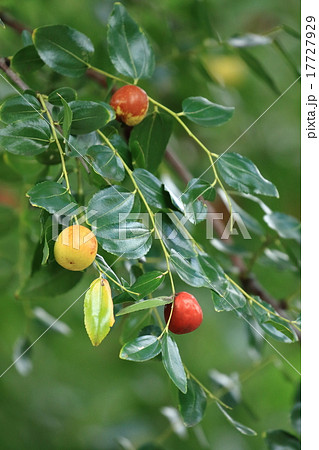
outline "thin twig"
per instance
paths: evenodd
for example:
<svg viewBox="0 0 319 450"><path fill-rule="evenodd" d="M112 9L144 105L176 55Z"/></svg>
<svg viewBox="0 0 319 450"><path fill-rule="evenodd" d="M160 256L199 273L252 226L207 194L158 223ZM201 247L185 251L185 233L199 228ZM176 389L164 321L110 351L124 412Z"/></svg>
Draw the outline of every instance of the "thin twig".
<svg viewBox="0 0 319 450"><path fill-rule="evenodd" d="M9 66L9 62L6 58L0 57L0 68L18 87L24 91L25 90L29 89L29 87L16 73L11 70Z"/></svg>

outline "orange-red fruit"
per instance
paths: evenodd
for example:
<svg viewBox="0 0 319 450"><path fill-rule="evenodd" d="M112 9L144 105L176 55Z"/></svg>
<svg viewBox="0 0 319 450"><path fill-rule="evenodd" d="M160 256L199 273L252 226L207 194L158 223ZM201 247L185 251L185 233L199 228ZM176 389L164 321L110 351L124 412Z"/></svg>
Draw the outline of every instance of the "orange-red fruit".
<svg viewBox="0 0 319 450"><path fill-rule="evenodd" d="M197 329L200 325L202 323L203 317L202 309L194 296L186 292L181 292L176 295L173 305L173 310L171 319L169 325L169 330L176 334L184 334L189 333ZM164 309L164 315L166 323L168 322L172 306L172 304L167 304Z"/></svg>
<svg viewBox="0 0 319 450"><path fill-rule="evenodd" d="M147 95L145 91L137 86L133 85L126 85L116 91L111 98L110 104L114 109L116 113L117 119L121 121L130 126L134 126L138 124L143 120L147 113L149 104Z"/></svg>

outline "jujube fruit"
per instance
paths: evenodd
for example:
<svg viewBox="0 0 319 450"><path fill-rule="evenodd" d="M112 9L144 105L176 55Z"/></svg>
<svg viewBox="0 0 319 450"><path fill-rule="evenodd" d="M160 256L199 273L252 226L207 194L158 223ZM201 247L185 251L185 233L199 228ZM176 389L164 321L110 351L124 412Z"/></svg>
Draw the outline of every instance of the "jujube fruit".
<svg viewBox="0 0 319 450"><path fill-rule="evenodd" d="M195 330L199 327L202 322L203 318L202 310L198 302L194 296L186 292L181 292L175 295L174 304L167 304L164 309L164 315L166 323L168 323L172 306L173 308L171 319L169 325L169 330L176 334L184 334L189 333Z"/></svg>
<svg viewBox="0 0 319 450"><path fill-rule="evenodd" d="M116 91L111 98L110 104L115 111L117 119L121 121L130 126L134 126L140 123L145 117L147 113L149 104L148 97L145 91L139 87L134 85L125 85Z"/></svg>
<svg viewBox="0 0 319 450"><path fill-rule="evenodd" d="M59 235L54 247L54 255L58 264L67 269L73 271L80 271L85 269L91 265L95 259L97 251L97 241L95 236L91 230L81 225L73 225L63 230Z"/></svg>

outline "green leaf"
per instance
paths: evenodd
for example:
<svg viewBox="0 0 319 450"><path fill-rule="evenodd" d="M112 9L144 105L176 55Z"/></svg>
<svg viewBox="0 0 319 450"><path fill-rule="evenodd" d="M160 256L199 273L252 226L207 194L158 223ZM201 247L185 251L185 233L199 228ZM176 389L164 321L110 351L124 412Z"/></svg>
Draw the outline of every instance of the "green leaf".
<svg viewBox="0 0 319 450"><path fill-rule="evenodd" d="M206 395L203 389L197 382L192 379L187 379L187 391L184 395L180 390L179 393L179 408L184 424L188 427L192 427L198 424L202 419L204 415L207 404L207 400Z"/></svg>
<svg viewBox="0 0 319 450"><path fill-rule="evenodd" d="M33 96L29 94L21 94L9 98L2 103L0 110L0 120L6 123L13 123L17 121L22 120L27 121L31 119L38 119L41 114L41 106L37 99Z"/></svg>
<svg viewBox="0 0 319 450"><path fill-rule="evenodd" d="M116 315L116 316L120 316L147 309L156 307L163 306L172 302L173 301L171 297L159 297L153 299L143 300L135 303L120 310Z"/></svg>
<svg viewBox="0 0 319 450"><path fill-rule="evenodd" d="M44 63L39 56L37 51L34 45L29 45L20 49L13 57L11 63L13 70L21 74L25 74L39 70L44 64Z"/></svg>
<svg viewBox="0 0 319 450"><path fill-rule="evenodd" d="M125 177L125 170L122 162L120 158L116 155L112 149L105 145L95 145L90 147L86 154L89 158L93 168L95 172L103 177L117 181L122 181Z"/></svg>
<svg viewBox="0 0 319 450"><path fill-rule="evenodd" d="M73 113L70 106L69 105L66 100L62 97L61 96L61 100L63 107L63 111L62 109L63 115L62 130L64 138L68 140L70 133L71 126L73 117Z"/></svg>
<svg viewBox="0 0 319 450"><path fill-rule="evenodd" d="M72 112L72 121L70 130L71 134L79 135L80 134L87 134L100 128L101 128L108 123L112 116L111 115L112 113L108 107L104 104L90 101L73 101L68 104ZM59 116L60 123L64 117L63 110Z"/></svg>
<svg viewBox="0 0 319 450"><path fill-rule="evenodd" d="M124 222L101 227L95 231L96 238L103 248L105 250L115 255L129 259L138 259L147 254L151 247L152 243L152 233L146 226L139 222L135 222Z"/></svg>
<svg viewBox="0 0 319 450"><path fill-rule="evenodd" d="M129 143L132 152L135 147L135 152L139 151L143 153L145 166L137 166L140 167L144 167L151 172L155 172L162 160L173 128L173 120L168 114L160 113L155 111L149 115L138 125L134 127L131 133Z"/></svg>
<svg viewBox="0 0 319 450"><path fill-rule="evenodd" d="M300 243L301 241L300 222L295 218L286 214L279 212L272 212L264 216L264 220L270 228L276 231L281 238L288 239L292 239Z"/></svg>
<svg viewBox="0 0 319 450"><path fill-rule="evenodd" d="M174 208L171 201L169 194L164 188L164 186L158 178L157 178L151 173L144 169L139 169L133 170L133 175L136 182L138 186L149 205L150 205L159 210L167 211L170 208Z"/></svg>
<svg viewBox="0 0 319 450"><path fill-rule="evenodd" d="M201 197L211 201L215 200L216 192L209 182L196 178L190 181L181 197L184 207L184 213L188 220L194 224L198 223L206 218L207 210L207 206L197 199Z"/></svg>
<svg viewBox="0 0 319 450"><path fill-rule="evenodd" d="M242 308L246 303L246 299L242 293L231 283L227 280L227 288L222 296L212 292L213 298L214 307L217 312L226 311L232 311L236 309Z"/></svg>
<svg viewBox="0 0 319 450"><path fill-rule="evenodd" d="M252 306L251 306L253 314L261 328L269 335L280 342L291 343L296 341L296 336L294 331L289 324L289 323L279 317L273 307L267 303L263 301L258 297L255 297L260 304L252 303ZM273 314L269 313L270 310Z"/></svg>
<svg viewBox="0 0 319 450"><path fill-rule="evenodd" d="M240 381L238 373L234 373L227 375L216 370L211 370L209 373L209 377L212 383L213 390L216 394L224 403L233 408L241 401L241 388ZM223 395L219 394L223 393Z"/></svg>
<svg viewBox="0 0 319 450"><path fill-rule="evenodd" d="M211 257L207 255L202 255L200 254L196 257L199 264L198 268L201 274L205 276L208 282L206 286L213 290L220 295L225 295L228 286L228 282L225 277L224 271L215 260Z"/></svg>
<svg viewBox="0 0 319 450"><path fill-rule="evenodd" d="M277 86L276 85L273 79L259 61L259 60L255 58L252 54L245 49L243 48L238 48L237 50L240 56L251 70L263 81L269 86L276 95L280 95L281 93Z"/></svg>
<svg viewBox="0 0 319 450"><path fill-rule="evenodd" d="M98 278L92 282L88 291L86 292L84 302L84 317L85 327L89 337L93 346L98 346L109 332L114 323L113 305L111 291L108 281L100 278Z"/></svg>
<svg viewBox="0 0 319 450"><path fill-rule="evenodd" d="M283 430L273 430L266 433L265 441L269 450L301 450L301 444L300 440L291 434Z"/></svg>
<svg viewBox="0 0 319 450"><path fill-rule="evenodd" d="M206 127L218 126L223 124L230 120L233 115L234 111L234 107L227 107L213 103L205 98L201 97L189 97L183 101L182 106L183 113L188 119L197 124Z"/></svg>
<svg viewBox="0 0 319 450"><path fill-rule="evenodd" d="M4 128L0 129L0 146L11 153L18 155L28 156L40 154L49 147L51 133L50 128L46 121L41 119L39 120L21 121L11 124Z"/></svg>
<svg viewBox="0 0 319 450"><path fill-rule="evenodd" d="M232 199L231 200L232 208L232 212L238 214L246 227L248 230L260 236L264 236L265 234L265 230L263 226L252 216L245 211Z"/></svg>
<svg viewBox="0 0 319 450"><path fill-rule="evenodd" d="M104 274L106 274L110 277L107 277L107 278L111 285L112 287L112 281L111 279L115 280L118 284L122 285L121 281L111 267L112 266L109 266L105 260L101 255L97 254L96 257L98 260L99 265ZM118 289L120 288L114 284L114 287Z"/></svg>
<svg viewBox="0 0 319 450"><path fill-rule="evenodd" d="M167 333L165 333L162 338L162 361L165 369L171 379L178 389L185 394L187 391L187 381L185 372L181 358L179 352L178 347L174 339Z"/></svg>
<svg viewBox="0 0 319 450"><path fill-rule="evenodd" d="M83 275L83 272L78 272L68 271L59 266L56 262L42 267L30 277L26 281L18 294L19 297L32 300L37 299L54 297L65 293L74 287L81 279Z"/></svg>
<svg viewBox="0 0 319 450"><path fill-rule="evenodd" d="M46 330L49 326L49 329L66 336L70 335L71 331L71 328L66 324L60 320L57 319L50 314L42 308L41 307L37 307L32 310L34 318L45 327Z"/></svg>
<svg viewBox="0 0 319 450"><path fill-rule="evenodd" d="M272 43L272 39L270 37L261 35L257 35L252 33L247 33L247 34L240 36L236 36L228 40L228 44L236 48L242 48L253 47L257 46L268 45Z"/></svg>
<svg viewBox="0 0 319 450"><path fill-rule="evenodd" d="M143 335L125 344L122 348L119 355L121 359L133 361L137 362L141 362L149 360L153 358L158 355L161 351L161 344L157 337L150 335Z"/></svg>
<svg viewBox="0 0 319 450"><path fill-rule="evenodd" d="M134 203L135 194L120 186L112 186L96 193L91 199L88 204L87 213L87 219L88 223L98 228L105 227L124 221L129 215L132 210Z"/></svg>
<svg viewBox="0 0 319 450"><path fill-rule="evenodd" d="M131 294L132 297L136 299L140 299L153 292L161 285L164 280L165 276L162 272L158 271L152 271L141 275L130 288L130 292L131 291L138 293L138 295Z"/></svg>
<svg viewBox="0 0 319 450"><path fill-rule="evenodd" d="M14 346L13 353L13 359L15 367L19 374L23 376L27 376L33 369L33 365L32 361L30 357L30 350L28 350L31 344L28 338L24 337L19 337Z"/></svg>
<svg viewBox="0 0 319 450"><path fill-rule="evenodd" d="M48 98L48 102L56 106L63 106L62 100L61 97L68 103L73 101L77 99L77 94L75 90L69 87L62 87L55 90L49 94Z"/></svg>
<svg viewBox="0 0 319 450"><path fill-rule="evenodd" d="M257 435L256 431L255 431L252 429L243 425L237 421L233 419L219 403L217 403L217 405L220 410L224 415L229 422L230 423L231 423L233 427L237 429L240 433L249 436L255 436Z"/></svg>
<svg viewBox="0 0 319 450"><path fill-rule="evenodd" d="M150 78L155 68L155 58L151 47L146 37L141 29L129 15L124 6L120 3L115 3L112 13L109 20L107 39L110 59L118 72L135 80L142 78Z"/></svg>
<svg viewBox="0 0 319 450"><path fill-rule="evenodd" d="M161 234L161 236L166 246L170 251L174 250L178 253L185 258L195 257L196 255L193 247L188 235L183 229L181 221L186 218L177 212L176 213L162 214L157 214L155 217L157 226Z"/></svg>
<svg viewBox="0 0 319 450"><path fill-rule="evenodd" d="M63 209L66 208L65 214L71 215L72 211L78 207L74 199L67 191L66 187L58 183L51 181L45 181L34 186L26 193L29 198L31 205L42 208L46 210L52 214L57 213Z"/></svg>
<svg viewBox="0 0 319 450"><path fill-rule="evenodd" d="M277 189L272 183L264 178L251 160L237 153L226 153L217 159L217 168L220 174L227 184L239 191L250 194L259 194L276 197L279 196Z"/></svg>
<svg viewBox="0 0 319 450"><path fill-rule="evenodd" d="M170 259L172 264L176 271L179 276L183 281L191 286L198 287L206 286L207 282L206 277L199 272L195 270L193 264L186 259L172 248Z"/></svg>
<svg viewBox="0 0 319 450"><path fill-rule="evenodd" d="M89 38L80 32L65 25L51 25L41 27L34 30L33 35L33 42L41 58L50 68L63 75L73 77L79 77L83 75L87 69L91 57L94 51L93 45Z"/></svg>

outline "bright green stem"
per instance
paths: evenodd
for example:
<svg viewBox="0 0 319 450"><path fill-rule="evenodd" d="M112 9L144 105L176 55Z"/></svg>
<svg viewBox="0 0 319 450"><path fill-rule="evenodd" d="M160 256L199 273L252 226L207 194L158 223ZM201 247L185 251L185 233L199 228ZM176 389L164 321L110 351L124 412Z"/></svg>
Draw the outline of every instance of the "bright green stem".
<svg viewBox="0 0 319 450"><path fill-rule="evenodd" d="M66 169L64 156L62 148L57 135L55 125L52 117L48 109L44 100L44 96L38 93L38 97L41 104L45 113L48 117L49 122L50 124L53 137L57 145L60 154L62 169L64 177L66 183L66 187L68 192L71 193L69 181L67 171Z"/></svg>
<svg viewBox="0 0 319 450"><path fill-rule="evenodd" d="M264 310L269 314L279 318L288 323L292 325L297 329L300 331L302 330L296 325L295 321L286 318L272 311L259 302L255 298L251 296L243 289L231 278L226 274L225 273L225 277L243 294L249 301L254 303Z"/></svg>
<svg viewBox="0 0 319 450"><path fill-rule="evenodd" d="M122 290L130 294L137 295L139 294L135 292L129 290L119 283L112 277L106 272L102 269L98 262L95 260L94 264L95 264L99 272L102 273L116 285Z"/></svg>
<svg viewBox="0 0 319 450"><path fill-rule="evenodd" d="M106 143L113 151L116 155L121 161L132 182L135 189L138 193L146 208L153 226L153 228L158 237L160 243L166 260L167 267L172 289L173 297L175 294L175 288L172 273L170 267L170 262L169 260L170 256L166 248L156 224L154 215L145 198L139 187L136 182L132 170L128 166L107 137L98 129L99 136L100 135Z"/></svg>

